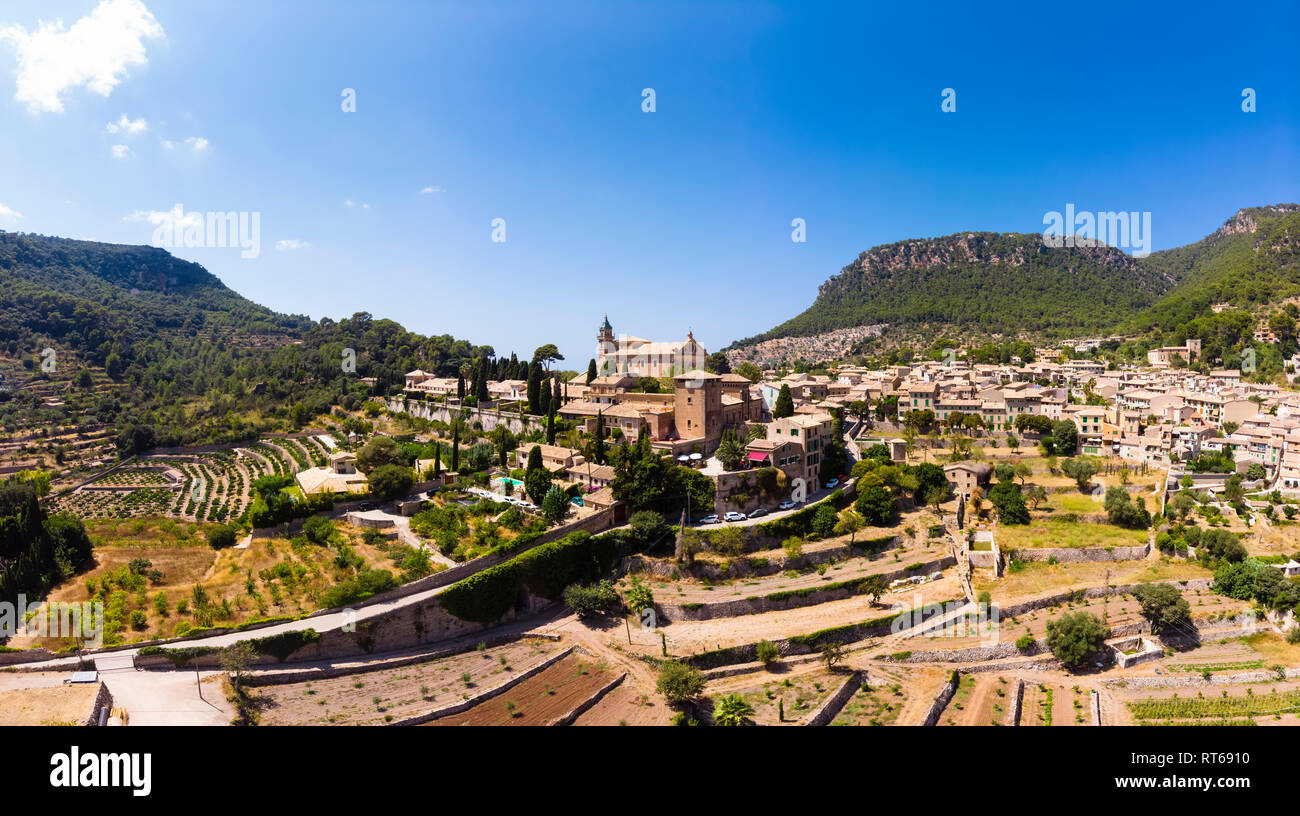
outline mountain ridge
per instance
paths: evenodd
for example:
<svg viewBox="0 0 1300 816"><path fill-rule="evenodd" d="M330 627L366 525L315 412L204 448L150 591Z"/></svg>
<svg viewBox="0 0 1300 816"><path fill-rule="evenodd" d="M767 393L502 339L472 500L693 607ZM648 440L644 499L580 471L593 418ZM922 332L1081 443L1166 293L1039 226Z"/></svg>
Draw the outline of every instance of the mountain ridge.
<svg viewBox="0 0 1300 816"><path fill-rule="evenodd" d="M904 240L872 247L820 285L810 307L768 331L730 344L728 352L779 338L798 338L880 324L921 328L934 331L973 329L992 334L1062 336L1072 333L1170 331L1218 302L1253 304L1276 300L1284 292L1300 294L1300 204L1241 208L1213 233L1196 242L1139 258L1092 240L1073 247L1046 247L1040 234L980 232L967 231L931 238Z"/></svg>

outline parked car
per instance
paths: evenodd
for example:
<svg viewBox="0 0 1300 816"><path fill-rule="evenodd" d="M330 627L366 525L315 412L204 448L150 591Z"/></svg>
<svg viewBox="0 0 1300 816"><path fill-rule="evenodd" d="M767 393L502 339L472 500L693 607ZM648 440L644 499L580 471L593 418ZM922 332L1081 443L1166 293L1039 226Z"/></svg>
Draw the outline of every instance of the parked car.
<svg viewBox="0 0 1300 816"><path fill-rule="evenodd" d="M834 478L826 483L826 489L835 489L840 484L840 480L838 478Z"/></svg>
<svg viewBox="0 0 1300 816"><path fill-rule="evenodd" d="M725 520L731 522L746 520L745 514L735 511L730 511L725 514Z"/></svg>
<svg viewBox="0 0 1300 816"><path fill-rule="evenodd" d="M765 508L759 507L749 513L747 517L751 519L760 517L764 516L768 514L768 512Z"/></svg>
<svg viewBox="0 0 1300 816"><path fill-rule="evenodd" d="M797 506L795 502L791 500L784 500L778 505L778 509L783 511L792 509Z"/></svg>
<svg viewBox="0 0 1300 816"><path fill-rule="evenodd" d="M699 519L698 522L700 524L711 524L716 523L720 520L717 514L711 514L706 516Z"/></svg>
<svg viewBox="0 0 1300 816"><path fill-rule="evenodd" d="M376 509L376 505L372 502L363 502L360 506L360 510L365 511L372 510Z"/></svg>

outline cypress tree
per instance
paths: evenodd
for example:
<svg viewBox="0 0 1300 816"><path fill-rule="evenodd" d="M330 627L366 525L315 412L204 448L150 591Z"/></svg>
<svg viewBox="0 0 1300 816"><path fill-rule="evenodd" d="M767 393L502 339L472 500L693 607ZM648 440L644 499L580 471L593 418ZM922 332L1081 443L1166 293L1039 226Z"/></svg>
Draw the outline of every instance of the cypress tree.
<svg viewBox="0 0 1300 816"><path fill-rule="evenodd" d="M596 360L593 358L589 360L586 377L586 384L590 385L593 380L598 377Z"/></svg>
<svg viewBox="0 0 1300 816"><path fill-rule="evenodd" d="M551 409L552 413L557 412L563 404L563 399L560 378L556 377L554 380L554 389L551 404Z"/></svg>
<svg viewBox="0 0 1300 816"><path fill-rule="evenodd" d="M594 448L593 455L595 460L598 465L604 465L606 462L606 451L604 437L604 427L603 412L598 412L596 423Z"/></svg>
<svg viewBox="0 0 1300 816"><path fill-rule="evenodd" d="M782 386L774 406L772 413L773 419L779 419L792 416L794 412L792 396L788 383Z"/></svg>
<svg viewBox="0 0 1300 816"><path fill-rule="evenodd" d="M550 445L555 445L555 415L553 411L547 414L546 434L547 444Z"/></svg>
<svg viewBox="0 0 1300 816"><path fill-rule="evenodd" d="M549 415L551 411L551 391L549 383L544 380L539 383L538 392L538 413L541 415Z"/></svg>
<svg viewBox="0 0 1300 816"><path fill-rule="evenodd" d="M458 473L459 457L459 449L460 423L453 423L453 430L451 456L451 470Z"/></svg>
<svg viewBox="0 0 1300 816"><path fill-rule="evenodd" d="M463 400L466 392L466 386L464 378L463 370L458 370L457 377L457 395L458 399Z"/></svg>
<svg viewBox="0 0 1300 816"><path fill-rule="evenodd" d="M434 453L433 474L435 479L440 475L441 467L441 446L440 442L436 441L434 443Z"/></svg>
<svg viewBox="0 0 1300 816"><path fill-rule="evenodd" d="M485 356L480 362L480 374L477 385L476 397L479 402L487 402L489 398L488 386L489 370L489 364Z"/></svg>
<svg viewBox="0 0 1300 816"><path fill-rule="evenodd" d="M539 405L539 395L541 380L540 364L533 362L528 365L527 386L527 401L529 413L536 415L540 414Z"/></svg>

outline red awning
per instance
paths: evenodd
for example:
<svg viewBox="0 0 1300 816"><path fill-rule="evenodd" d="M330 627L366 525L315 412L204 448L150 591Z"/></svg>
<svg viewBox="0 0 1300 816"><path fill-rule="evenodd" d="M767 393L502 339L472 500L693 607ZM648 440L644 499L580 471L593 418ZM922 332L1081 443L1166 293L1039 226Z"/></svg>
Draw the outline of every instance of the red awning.
<svg viewBox="0 0 1300 816"><path fill-rule="evenodd" d="M758 462L762 462L768 459L769 454L763 452L751 451L747 453L749 461Z"/></svg>

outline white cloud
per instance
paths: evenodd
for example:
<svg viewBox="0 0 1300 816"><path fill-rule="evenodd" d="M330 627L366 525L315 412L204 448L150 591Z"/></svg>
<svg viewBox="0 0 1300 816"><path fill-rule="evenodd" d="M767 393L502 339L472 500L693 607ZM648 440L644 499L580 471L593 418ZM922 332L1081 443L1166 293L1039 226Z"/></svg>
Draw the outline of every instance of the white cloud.
<svg viewBox="0 0 1300 816"><path fill-rule="evenodd" d="M129 158L132 154L131 149L126 145L119 144L111 146L111 151L114 158L119 159L124 159Z"/></svg>
<svg viewBox="0 0 1300 816"><path fill-rule="evenodd" d="M420 192L423 194L440 193L445 191L443 187L437 186L431 186L433 185L424 187Z"/></svg>
<svg viewBox="0 0 1300 816"><path fill-rule="evenodd" d="M165 37L162 27L140 0L102 0L92 12L66 29L61 19L51 23L40 21L32 32L17 24L0 29L0 39L13 43L17 57L15 99L25 104L32 113L64 111L62 94L70 89L82 86L106 98L125 77L128 66L145 65L147 61L144 40Z"/></svg>
<svg viewBox="0 0 1300 816"><path fill-rule="evenodd" d="M310 243L297 239L278 240L275 248L279 251L291 251L310 248Z"/></svg>
<svg viewBox="0 0 1300 816"><path fill-rule="evenodd" d="M148 127L146 120L142 118L131 120L124 113L116 123L109 123L107 126L107 131L114 134L121 133L128 135L137 135L146 131Z"/></svg>
<svg viewBox="0 0 1300 816"><path fill-rule="evenodd" d="M363 209L370 209L370 204L363 202L357 202L351 199L346 199L344 202L347 207L352 208L359 207Z"/></svg>
<svg viewBox="0 0 1300 816"><path fill-rule="evenodd" d="M209 147L210 143L208 139L202 137L192 136L183 140L183 144L187 145L195 152L203 152ZM162 146L168 150L174 150L178 146L177 142L167 139L160 139Z"/></svg>
<svg viewBox="0 0 1300 816"><path fill-rule="evenodd" d="M0 202L0 218L13 219L20 219L24 217L22 214L5 205Z"/></svg>

